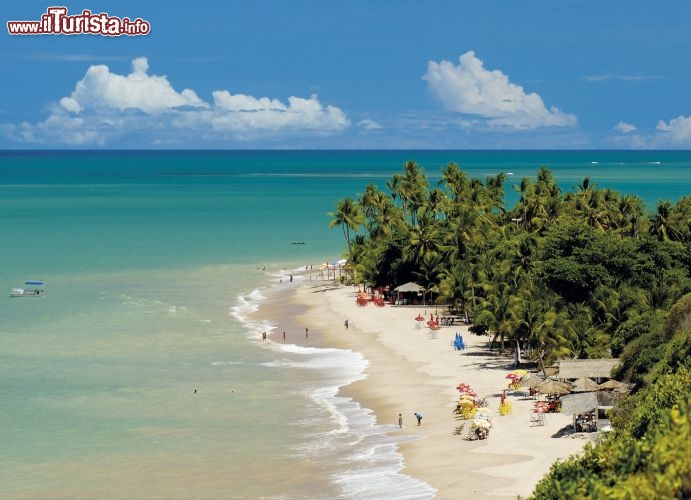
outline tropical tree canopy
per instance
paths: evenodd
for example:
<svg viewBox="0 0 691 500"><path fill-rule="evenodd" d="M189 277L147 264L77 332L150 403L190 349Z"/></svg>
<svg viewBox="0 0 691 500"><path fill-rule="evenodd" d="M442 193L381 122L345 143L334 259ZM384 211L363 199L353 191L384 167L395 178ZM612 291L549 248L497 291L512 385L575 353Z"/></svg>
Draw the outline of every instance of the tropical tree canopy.
<svg viewBox="0 0 691 500"><path fill-rule="evenodd" d="M502 173L482 179L470 178L453 161L441 169L440 181L432 187L422 166L411 160L381 186L368 185L357 199L346 198L338 202L329 226L342 228L357 282L394 287L412 281L436 293L437 302L472 322L471 332L489 335L496 348L513 350L518 362L524 355L541 369L559 359L622 356L621 378L651 387L628 400L633 407L648 410L660 427L652 429L640 410L613 420L632 431L616 444L609 440L604 453L593 447L585 456L557 466L535 492L538 498L609 497L615 484L632 494L660 489L673 498L689 497L689 449L678 451L668 429L675 426L689 436L690 316L670 308L681 301L691 310L691 299L681 299L691 292L691 196L673 203L664 199L648 212L639 197L601 188L588 176L570 191L562 192L549 168L540 166L534 178L524 178L511 187L520 197L513 208L504 207L506 176ZM643 451L636 448L640 435L649 436L654 447ZM650 408L656 392L669 395L656 411ZM642 459L629 471L625 461L638 452ZM662 461L650 467L650 459Z"/></svg>

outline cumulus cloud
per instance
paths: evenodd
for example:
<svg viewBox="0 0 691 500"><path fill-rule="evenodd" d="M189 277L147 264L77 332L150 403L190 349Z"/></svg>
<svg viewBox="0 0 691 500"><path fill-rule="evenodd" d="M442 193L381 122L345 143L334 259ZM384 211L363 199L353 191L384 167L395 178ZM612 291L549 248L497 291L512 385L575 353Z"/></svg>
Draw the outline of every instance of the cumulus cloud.
<svg viewBox="0 0 691 500"><path fill-rule="evenodd" d="M358 127L365 130L378 130L382 128L382 126L377 122L371 119L367 118L359 121L357 124Z"/></svg>
<svg viewBox="0 0 691 500"><path fill-rule="evenodd" d="M122 111L130 109L141 111L148 114L158 113L183 106L202 107L208 107L192 90L186 89L179 93L175 91L165 76L148 75L148 60L144 57L133 59L131 73L125 76L112 73L107 65L96 65L89 67L83 79L78 82L70 97L61 100L61 105L70 112L74 107L72 100L82 109L96 109L103 108Z"/></svg>
<svg viewBox="0 0 691 500"><path fill-rule="evenodd" d="M632 132L637 130L637 126L621 121L614 127L616 130L625 134Z"/></svg>
<svg viewBox="0 0 691 500"><path fill-rule="evenodd" d="M681 148L686 149L691 147L691 116L679 116L668 121L660 120L654 130L652 127L645 130L640 130L632 125L621 122L614 128L625 133L605 138L609 145L637 149L664 149L668 148L673 149Z"/></svg>
<svg viewBox="0 0 691 500"><path fill-rule="evenodd" d="M427 71L423 77L433 94L438 98L445 110L465 114L476 115L485 119L488 125L515 128L527 128L575 126L577 122L576 116L564 113L555 107L547 108L539 95L535 93L526 93L522 87L510 82L508 76L498 70L490 71L484 68L484 63L476 57L474 51L469 51L459 57L459 64L455 65L448 61L435 62L429 60Z"/></svg>
<svg viewBox="0 0 691 500"><path fill-rule="evenodd" d="M166 76L150 75L148 59L141 57L132 61L131 72L126 75L114 74L107 65L94 65L88 68L84 77L77 82L72 93L58 100L47 119L36 124L7 125L3 128L6 134L18 141L25 142L82 146L91 144L102 145L112 140L137 134L141 137L149 137L151 144L173 140L177 136L183 141L193 137L205 140L217 140L273 137L277 134L329 134L344 130L351 124L345 113L337 107L322 104L316 95L305 98L290 96L286 102L273 98L231 93L227 90L212 91L212 103L204 101L191 89L175 90Z"/></svg>
<svg viewBox="0 0 691 500"><path fill-rule="evenodd" d="M686 145L691 145L691 116L678 116L677 118L671 119L668 123L660 120L656 128L660 132L663 139L668 141L672 144L681 146Z"/></svg>
<svg viewBox="0 0 691 500"><path fill-rule="evenodd" d="M213 92L214 108L218 111L213 119L213 126L219 130L246 130L249 124L251 129L275 130L288 129L297 129L327 131L333 131L340 130L348 126L349 122L342 110L333 106L323 106L314 94L308 99L290 96L287 105L276 99L262 98L258 99L251 96L239 94L232 95L226 90Z"/></svg>

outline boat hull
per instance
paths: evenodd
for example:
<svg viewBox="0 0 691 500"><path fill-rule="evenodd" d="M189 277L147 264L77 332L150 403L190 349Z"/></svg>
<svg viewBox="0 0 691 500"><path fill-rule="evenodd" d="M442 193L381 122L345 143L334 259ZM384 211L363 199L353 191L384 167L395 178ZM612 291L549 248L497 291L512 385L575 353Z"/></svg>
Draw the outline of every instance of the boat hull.
<svg viewBox="0 0 691 500"><path fill-rule="evenodd" d="M43 297L46 293L42 290L30 289L12 289L10 296L13 297Z"/></svg>

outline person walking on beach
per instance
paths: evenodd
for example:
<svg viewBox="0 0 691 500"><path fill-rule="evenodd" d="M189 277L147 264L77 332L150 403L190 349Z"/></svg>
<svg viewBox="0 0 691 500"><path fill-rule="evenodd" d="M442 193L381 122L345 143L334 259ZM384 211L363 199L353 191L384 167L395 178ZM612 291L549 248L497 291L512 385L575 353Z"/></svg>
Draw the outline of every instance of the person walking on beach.
<svg viewBox="0 0 691 500"><path fill-rule="evenodd" d="M349 320L346 319L344 325L346 330L348 330L349 326Z"/></svg>
<svg viewBox="0 0 691 500"><path fill-rule="evenodd" d="M287 340L286 339L286 333L287 332L283 331L283 341Z"/></svg>
<svg viewBox="0 0 691 500"><path fill-rule="evenodd" d="M398 415L398 421L399 429L403 428L402 427L402 415L400 412Z"/></svg>
<svg viewBox="0 0 691 500"><path fill-rule="evenodd" d="M417 412L415 412L414 415L416 417L417 421L417 425L419 426L421 425L422 415L421 413Z"/></svg>
<svg viewBox="0 0 691 500"><path fill-rule="evenodd" d="M308 337L309 333L308 328L305 328L305 338L308 339Z"/></svg>

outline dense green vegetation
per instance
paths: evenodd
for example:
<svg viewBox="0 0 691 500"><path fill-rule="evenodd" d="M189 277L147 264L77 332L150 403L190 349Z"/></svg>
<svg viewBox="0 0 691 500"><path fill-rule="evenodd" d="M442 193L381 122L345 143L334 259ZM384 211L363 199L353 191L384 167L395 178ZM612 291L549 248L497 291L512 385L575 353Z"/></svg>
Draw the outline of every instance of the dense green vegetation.
<svg viewBox="0 0 691 500"><path fill-rule="evenodd" d="M472 319L472 331L491 335L501 349L511 346L518 361L522 355L532 358L543 368L559 358L621 357L617 376L637 386L615 409L611 419L615 430L595 446L588 446L584 454L556 464L534 491L535 498L691 498L691 195L673 203L663 200L647 213L639 197L599 188L588 178L564 194L547 168L540 168L535 179L524 178L514 188L520 197L513 209L504 206L505 175L470 180L454 162L443 168L439 184L432 187L422 168L411 160L386 183L386 192L371 184L356 198L341 200L332 215L331 227L342 226L347 240L349 264L356 282L374 286L393 286L413 280L435 293L436 300Z"/></svg>
<svg viewBox="0 0 691 500"><path fill-rule="evenodd" d="M596 446L587 446L584 454L553 465L551 471L537 486L533 494L536 499L588 498L645 499L691 499L691 294L679 302L659 325L627 346L624 353L621 371L638 380L637 390L618 405L611 417L615 431L609 434Z"/></svg>
<svg viewBox="0 0 691 500"><path fill-rule="evenodd" d="M432 186L422 167L411 160L387 182L385 191L368 184L362 194L338 202L330 226L343 228L355 281L372 286L396 286L412 280L432 291L437 303L446 304L473 320L473 330L480 334L489 333L501 348L512 347L518 360L527 355L544 367L559 358L619 357L630 342L652 332L672 305L691 289L691 196L675 202L663 201L647 214L639 197L599 188L588 178L564 194L549 169L540 167L535 179L525 178L512 187L520 197L513 209L503 206L507 179L504 173L482 179L468 178L455 162L443 167L439 184Z"/></svg>

